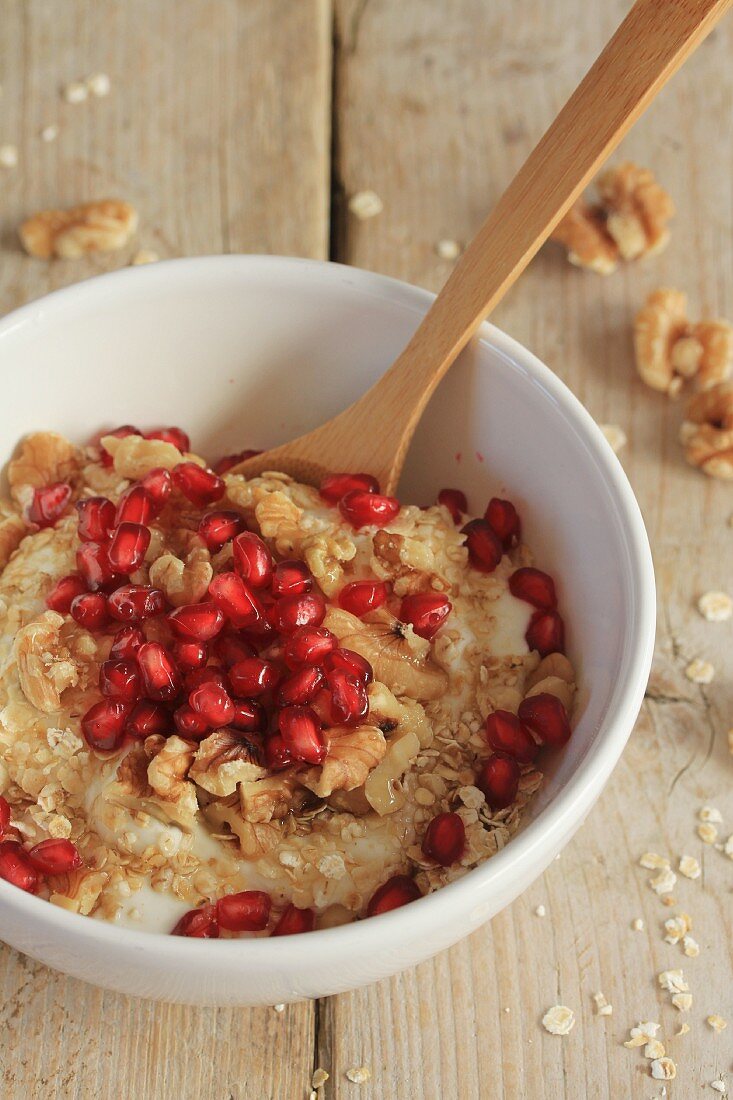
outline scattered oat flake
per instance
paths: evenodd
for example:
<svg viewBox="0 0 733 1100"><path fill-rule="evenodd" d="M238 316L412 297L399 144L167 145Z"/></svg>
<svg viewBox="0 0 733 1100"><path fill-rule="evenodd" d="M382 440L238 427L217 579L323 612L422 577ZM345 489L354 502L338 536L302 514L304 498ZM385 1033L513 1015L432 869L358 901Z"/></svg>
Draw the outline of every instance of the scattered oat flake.
<svg viewBox="0 0 733 1100"><path fill-rule="evenodd" d="M645 927L643 918L635 918L632 922L631 926L633 931L642 931Z"/></svg>
<svg viewBox="0 0 733 1100"><path fill-rule="evenodd" d="M726 841L723 850L726 856L733 859L733 834L731 834Z"/></svg>
<svg viewBox="0 0 733 1100"><path fill-rule="evenodd" d="M666 942L673 944L677 944L687 933L691 927L691 922L687 914L679 914L674 917L668 918L664 923L666 934L664 938Z"/></svg>
<svg viewBox="0 0 733 1100"><path fill-rule="evenodd" d="M613 424L599 424L600 429L614 452L617 453L627 444L627 437L625 432L619 425Z"/></svg>
<svg viewBox="0 0 733 1100"><path fill-rule="evenodd" d="M715 673L714 667L710 662L697 658L688 664L685 670L685 674L690 681L700 684L709 684L713 681Z"/></svg>
<svg viewBox="0 0 733 1100"><path fill-rule="evenodd" d="M658 982L661 987L671 993L683 993L688 991L689 987L684 978L682 969L672 969L661 972L658 976Z"/></svg>
<svg viewBox="0 0 733 1100"><path fill-rule="evenodd" d="M372 190L365 190L354 193L349 200L348 207L351 212L360 220L365 220L375 216L381 213L383 209L383 202L377 193Z"/></svg>
<svg viewBox="0 0 733 1100"><path fill-rule="evenodd" d="M645 1057L651 1059L659 1059L664 1057L666 1052L664 1045L662 1042L656 1039L652 1039L645 1045L644 1054Z"/></svg>
<svg viewBox="0 0 733 1100"><path fill-rule="evenodd" d="M683 937L683 948L685 956L690 957L697 957L700 953L700 947L696 940L688 934Z"/></svg>
<svg viewBox="0 0 733 1100"><path fill-rule="evenodd" d="M680 859L678 869L682 875L689 879L696 879L700 877L701 873L701 865L695 857L688 855L683 855Z"/></svg>
<svg viewBox="0 0 733 1100"><path fill-rule="evenodd" d="M543 1028L551 1034L562 1036L567 1035L575 1024L575 1016L573 1010L566 1006L560 1005L555 1005L546 1012L542 1019Z"/></svg>
<svg viewBox="0 0 733 1100"><path fill-rule="evenodd" d="M311 1083L313 1088L316 1089L322 1087L329 1078L329 1073L322 1068L319 1067L314 1071Z"/></svg>
<svg viewBox="0 0 733 1100"><path fill-rule="evenodd" d="M40 132L40 136L41 140L47 143L55 141L59 133L59 127L54 123L43 128Z"/></svg>
<svg viewBox="0 0 733 1100"><path fill-rule="evenodd" d="M367 1066L362 1066L347 1070L345 1074L349 1081L356 1084L362 1084L367 1082L371 1077L371 1072Z"/></svg>
<svg viewBox="0 0 733 1100"><path fill-rule="evenodd" d="M630 1029L630 1038L622 1044L630 1049L646 1045L650 1041L655 1038L660 1027L659 1023L648 1021L639 1023Z"/></svg>
<svg viewBox="0 0 733 1100"><path fill-rule="evenodd" d="M658 1080L673 1080L676 1076L676 1065L669 1057L663 1057L652 1061L650 1069L652 1077Z"/></svg>
<svg viewBox="0 0 733 1100"><path fill-rule="evenodd" d="M450 239L441 239L436 243L435 248L436 253L442 260L453 261L461 254L461 246L456 240Z"/></svg>
<svg viewBox="0 0 733 1100"><path fill-rule="evenodd" d="M718 836L718 831L715 825L707 821L703 821L698 825L697 830L698 835L703 842L707 844L714 844Z"/></svg>
<svg viewBox="0 0 733 1100"><path fill-rule="evenodd" d="M722 1078L718 1078L710 1083L710 1087L722 1095L726 1095L726 1085Z"/></svg>
<svg viewBox="0 0 733 1100"><path fill-rule="evenodd" d="M0 147L0 167L9 169L17 166L18 162L18 151L17 146L10 144L2 144Z"/></svg>
<svg viewBox="0 0 733 1100"><path fill-rule="evenodd" d="M88 90L93 96L100 98L109 95L111 88L111 81L109 75L103 72L99 72L87 77L85 83Z"/></svg>
<svg viewBox="0 0 733 1100"><path fill-rule="evenodd" d="M535 914L539 917L544 917L546 914L546 909L544 905L540 903L535 910Z"/></svg>
<svg viewBox="0 0 733 1100"><path fill-rule="evenodd" d="M593 999L596 1006L596 1011L599 1016L609 1016L613 1014L613 1007L607 1000L605 996L602 992L598 992L593 995Z"/></svg>
<svg viewBox="0 0 733 1100"><path fill-rule="evenodd" d="M712 590L703 594L698 601L698 609L701 615L709 622L720 622L729 620L733 615L733 599L724 591Z"/></svg>
<svg viewBox="0 0 733 1100"><path fill-rule="evenodd" d="M653 870L664 869L670 867L670 861L654 852L646 852L639 858L639 863L643 868Z"/></svg>
<svg viewBox="0 0 733 1100"><path fill-rule="evenodd" d="M71 104L77 104L85 101L88 97L88 89L85 83L77 81L66 84L62 90L62 95L65 101Z"/></svg>
<svg viewBox="0 0 733 1100"><path fill-rule="evenodd" d="M716 1013L707 1017L706 1021L711 1028L718 1033L722 1032L727 1026L727 1021Z"/></svg>
<svg viewBox="0 0 733 1100"><path fill-rule="evenodd" d="M131 265L136 266L157 262L159 258L158 254L152 250L144 249L140 249L132 258Z"/></svg>
<svg viewBox="0 0 733 1100"><path fill-rule="evenodd" d="M670 867L666 867L659 871L658 875L648 880L651 888L659 895L671 893L677 881L677 877ZM675 904L671 900L668 904Z"/></svg>
<svg viewBox="0 0 733 1100"><path fill-rule="evenodd" d="M278 1003L280 1004L275 1004L273 1007L276 1012L280 1013L284 1012L285 1008L285 1004L283 1003Z"/></svg>
<svg viewBox="0 0 733 1100"><path fill-rule="evenodd" d="M707 805L701 808L698 813L698 817L701 822L708 822L718 824L722 823L723 821L722 813L715 807Z"/></svg>
<svg viewBox="0 0 733 1100"><path fill-rule="evenodd" d="M680 993L675 993L671 998L672 1005L682 1012L686 1012L690 1010L692 1005L692 994L688 992L684 992Z"/></svg>
<svg viewBox="0 0 733 1100"><path fill-rule="evenodd" d="M683 1022L680 1027L675 1033L675 1037L680 1037L690 1032L690 1026L687 1022Z"/></svg>

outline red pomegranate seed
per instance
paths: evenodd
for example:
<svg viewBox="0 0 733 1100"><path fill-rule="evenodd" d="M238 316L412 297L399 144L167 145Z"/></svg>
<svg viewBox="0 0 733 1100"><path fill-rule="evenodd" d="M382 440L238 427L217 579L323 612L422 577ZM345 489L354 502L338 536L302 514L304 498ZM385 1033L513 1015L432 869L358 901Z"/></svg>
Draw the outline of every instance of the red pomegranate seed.
<svg viewBox="0 0 733 1100"><path fill-rule="evenodd" d="M202 518L199 524L198 533L211 553L218 552L224 545L235 537L243 530L244 524L243 518L236 511L223 510L207 512Z"/></svg>
<svg viewBox="0 0 733 1100"><path fill-rule="evenodd" d="M452 605L445 595L438 593L420 593L403 597L399 616L402 621L412 624L415 633L426 639L431 639L451 612Z"/></svg>
<svg viewBox="0 0 733 1100"><path fill-rule="evenodd" d="M135 659L138 650L145 641L145 636L139 628L131 626L121 628L115 635L109 654L110 660L128 660Z"/></svg>
<svg viewBox="0 0 733 1100"><path fill-rule="evenodd" d="M262 453L262 450L253 450L244 450L238 453L234 453L224 456L217 461L214 467L214 471L221 476L236 465Z"/></svg>
<svg viewBox="0 0 733 1100"><path fill-rule="evenodd" d="M339 592L338 599L339 606L357 617L361 617L372 611L376 610L384 604L388 595L388 588L385 582L364 580L349 583Z"/></svg>
<svg viewBox="0 0 733 1100"><path fill-rule="evenodd" d="M171 444L175 447L182 453L188 453L191 449L191 445L189 437L180 427L170 426L152 430L145 433L144 438L151 440L161 440Z"/></svg>
<svg viewBox="0 0 733 1100"><path fill-rule="evenodd" d="M217 903L217 917L220 927L234 932L252 932L264 930L268 924L271 906L271 897L263 891L249 890L221 897Z"/></svg>
<svg viewBox="0 0 733 1100"><path fill-rule="evenodd" d="M177 695L181 686L180 676L171 656L164 646L156 642L147 642L138 650L137 657L141 675L144 693L148 698L159 701L169 701Z"/></svg>
<svg viewBox="0 0 733 1100"><path fill-rule="evenodd" d="M112 436L116 438L125 438L133 435L142 436L142 431L131 425L123 425L111 431L104 431L101 436ZM106 468L111 468L113 464L112 457L100 443L100 449L101 453L100 458L101 464Z"/></svg>
<svg viewBox="0 0 733 1100"><path fill-rule="evenodd" d="M250 700L234 700L234 717L230 720L229 725L242 732L254 733L262 730L265 724L265 718L264 711L258 703Z"/></svg>
<svg viewBox="0 0 733 1100"><path fill-rule="evenodd" d="M400 505L396 498L363 491L356 490L346 494L339 502L339 509L343 517L356 528L372 525L382 527L391 522L399 513Z"/></svg>
<svg viewBox="0 0 733 1100"><path fill-rule="evenodd" d="M213 603L206 602L181 606L169 614L167 618L175 634L180 638L187 641L208 642L221 632L225 623L224 613Z"/></svg>
<svg viewBox="0 0 733 1100"><path fill-rule="evenodd" d="M55 875L64 874L83 866L83 860L75 845L67 839L57 839L53 838L41 842L32 847L27 854L30 861L37 871L45 875Z"/></svg>
<svg viewBox="0 0 733 1100"><path fill-rule="evenodd" d="M395 875L378 888L372 896L367 906L367 916L372 917L402 906L421 897L421 891L413 879L406 875Z"/></svg>
<svg viewBox="0 0 733 1100"><path fill-rule="evenodd" d="M148 700L140 700L134 707L127 723L126 730L131 736L142 739L154 734L169 734L172 729L173 723L170 713L161 703Z"/></svg>
<svg viewBox="0 0 733 1100"><path fill-rule="evenodd" d="M484 794L489 805L492 810L501 810L511 805L515 800L517 795L520 776L520 770L519 765L513 757L503 752L494 752L480 767L475 780L476 784Z"/></svg>
<svg viewBox="0 0 733 1100"><path fill-rule="evenodd" d="M515 571L509 579L509 589L515 597L524 601L539 609L546 610L554 610L557 606L557 600L553 578L547 574L537 569L529 567L524 567Z"/></svg>
<svg viewBox="0 0 733 1100"><path fill-rule="evenodd" d="M234 627L242 628L256 624L262 615L261 608L256 598L242 579L235 572L224 572L213 578L209 586L209 593L213 601Z"/></svg>
<svg viewBox="0 0 733 1100"><path fill-rule="evenodd" d="M122 523L131 523L146 526L155 518L159 510L152 497L141 484L134 484L121 495L118 502L115 519L116 526Z"/></svg>
<svg viewBox="0 0 733 1100"><path fill-rule="evenodd" d="M174 485L185 497L198 507L202 507L217 502L225 493L225 482L212 471L203 468L192 462L184 462L173 468L172 475Z"/></svg>
<svg viewBox="0 0 733 1100"><path fill-rule="evenodd" d="M465 827L463 821L457 813L441 813L430 821L422 842L422 851L429 858L446 867L456 862L462 855L466 846Z"/></svg>
<svg viewBox="0 0 733 1100"><path fill-rule="evenodd" d="M201 684L189 694L189 704L210 726L215 727L225 726L234 716L234 704L227 691L219 685L212 682Z"/></svg>
<svg viewBox="0 0 733 1100"><path fill-rule="evenodd" d="M372 476L368 474L356 474L338 473L329 475L323 479L319 490L320 496L331 504L337 504L348 492L359 491L378 494L380 489L378 481Z"/></svg>
<svg viewBox="0 0 733 1100"><path fill-rule="evenodd" d="M350 673L368 685L374 679L372 665L358 653L344 648L338 648L327 655L324 661L324 666L328 670L340 669Z"/></svg>
<svg viewBox="0 0 733 1100"><path fill-rule="evenodd" d="M140 480L139 484L147 493L152 500L157 514L162 510L171 494L173 486L171 475L169 471L161 466L152 469Z"/></svg>
<svg viewBox="0 0 733 1100"><path fill-rule="evenodd" d="M99 680L99 689L104 696L117 699L126 702L136 702L141 693L141 686L140 673L136 662L132 660L108 660L101 665Z"/></svg>
<svg viewBox="0 0 733 1100"><path fill-rule="evenodd" d="M218 636L214 642L213 649L216 656L223 665L228 668L240 661L247 659L255 655L255 650L247 641L235 634L227 633Z"/></svg>
<svg viewBox="0 0 733 1100"><path fill-rule="evenodd" d="M493 497L489 502L484 517L500 540L505 551L518 546L521 536L521 520L512 502Z"/></svg>
<svg viewBox="0 0 733 1100"><path fill-rule="evenodd" d="M219 926L217 922L217 911L215 905L205 905L197 909L190 910L179 920L172 931L172 935L194 938L219 938Z"/></svg>
<svg viewBox="0 0 733 1100"><path fill-rule="evenodd" d="M272 931L271 936L289 935L313 931L315 924L315 913L311 908L299 909L290 903L282 914Z"/></svg>
<svg viewBox="0 0 733 1100"><path fill-rule="evenodd" d="M306 564L299 560L284 560L277 563L274 568L271 584L272 593L277 597L308 592L312 589L313 578Z"/></svg>
<svg viewBox="0 0 733 1100"><path fill-rule="evenodd" d="M74 599L87 591L86 582L79 574L73 573L59 579L53 586L46 597L46 607L61 614L68 614Z"/></svg>
<svg viewBox="0 0 733 1100"><path fill-rule="evenodd" d="M211 727L206 719L188 704L185 704L175 710L173 717L176 729L185 738L196 740L203 738L210 732Z"/></svg>
<svg viewBox="0 0 733 1100"><path fill-rule="evenodd" d="M86 629L91 631L104 629L109 624L109 617L107 607L107 597L101 592L94 593L83 593L75 597L71 604L70 613L72 618L80 625Z"/></svg>
<svg viewBox="0 0 733 1100"><path fill-rule="evenodd" d="M27 512L27 517L29 522L41 528L45 528L53 526L64 512L69 502L72 491L70 486L64 482L57 482L48 485L36 488Z"/></svg>
<svg viewBox="0 0 733 1100"><path fill-rule="evenodd" d="M279 706L304 705L311 701L324 684L324 676L321 669L311 666L305 666L293 673L279 685L277 693L277 702Z"/></svg>
<svg viewBox="0 0 733 1100"><path fill-rule="evenodd" d="M113 751L120 747L124 738L125 726L132 709L130 704L118 700L105 698L93 705L85 714L81 720L81 729L88 744L94 749L101 752Z"/></svg>
<svg viewBox="0 0 733 1100"><path fill-rule="evenodd" d="M39 884L39 875L21 845L15 841L6 840L0 842L0 878L29 893L35 893Z"/></svg>
<svg viewBox="0 0 733 1100"><path fill-rule="evenodd" d="M302 594L282 597L274 606L273 615L275 628L282 633L291 634L300 628L309 626L316 627L321 625L326 613L326 606L325 601L319 593L304 593Z"/></svg>
<svg viewBox="0 0 733 1100"><path fill-rule="evenodd" d="M503 551L501 541L486 520L476 519L471 521L462 528L462 532L466 535L465 544L467 548L470 564L479 571L488 573L493 572L501 560Z"/></svg>
<svg viewBox="0 0 733 1100"><path fill-rule="evenodd" d="M222 670L214 667L206 667L193 670L187 673L184 682L184 687L187 694L206 683L213 683L224 689L228 688L226 676Z"/></svg>
<svg viewBox="0 0 733 1100"><path fill-rule="evenodd" d="M320 764L326 756L326 747L322 736L320 724L314 711L310 707L290 706L282 709L279 713L279 727L282 738L294 759L313 764Z"/></svg>
<svg viewBox="0 0 733 1100"><path fill-rule="evenodd" d="M115 575L109 562L106 545L95 542L85 542L76 550L76 562L77 568L89 589L96 591L114 583Z"/></svg>
<svg viewBox="0 0 733 1100"><path fill-rule="evenodd" d="M116 573L127 575L137 570L143 562L151 539L151 534L148 528L139 524L127 522L123 522L116 528L108 549L108 558L111 566Z"/></svg>
<svg viewBox="0 0 733 1100"><path fill-rule="evenodd" d="M82 499L76 502L75 508L78 514L78 537L82 541L104 542L109 536L115 524L116 507L111 501L105 497L97 496Z"/></svg>
<svg viewBox="0 0 733 1100"><path fill-rule="evenodd" d="M348 725L355 724L365 718L368 712L369 705L365 681L344 670L336 668L327 672L326 676L332 713L337 723Z"/></svg>
<svg viewBox="0 0 733 1100"><path fill-rule="evenodd" d="M234 567L236 571L251 588L257 589L267 586L270 582L273 572L273 560L269 549L263 540L255 533L244 531L234 539L232 544Z"/></svg>
<svg viewBox="0 0 733 1100"><path fill-rule="evenodd" d="M293 763L293 757L290 751L286 745L280 733L274 733L267 738L265 742L265 761L269 770L274 771L279 771L291 766Z"/></svg>
<svg viewBox="0 0 733 1100"><path fill-rule="evenodd" d="M290 669L295 669L304 665L320 665L326 656L338 646L338 640L335 635L325 628L301 627L292 634L286 641L283 652L283 659Z"/></svg>
<svg viewBox="0 0 733 1100"><path fill-rule="evenodd" d="M554 748L562 747L570 739L571 730L566 709L557 697L548 693L540 693L525 698L518 709L519 716L528 728L545 744Z"/></svg>
<svg viewBox="0 0 733 1100"><path fill-rule="evenodd" d="M503 710L497 710L487 716L485 724L486 735L489 744L493 750L507 753L516 759L520 764L530 764L536 756L539 747L532 737L523 723L519 718L510 712Z"/></svg>
<svg viewBox="0 0 733 1100"><path fill-rule="evenodd" d="M437 503L447 508L456 527L462 522L462 517L468 510L468 505L466 496L461 490L455 489L447 488L440 491L437 498Z"/></svg>
<svg viewBox="0 0 733 1100"><path fill-rule="evenodd" d="M232 689L236 695L244 697L256 697L271 691L275 688L281 677L281 673L275 664L270 661L257 657L249 657L235 664L229 668L229 677Z"/></svg>
<svg viewBox="0 0 733 1100"><path fill-rule="evenodd" d="M165 597L161 591L150 586L126 584L117 589L108 598L108 609L111 616L120 622L136 623L165 612Z"/></svg>
<svg viewBox="0 0 733 1100"><path fill-rule="evenodd" d="M191 641L176 641L172 647L172 653L175 663L184 674L205 666L208 660L208 647L203 643Z"/></svg>
<svg viewBox="0 0 733 1100"><path fill-rule="evenodd" d="M564 624L562 619L556 611L550 610L536 610L532 616L525 637L530 650L536 650L543 657L554 652L564 652Z"/></svg>
<svg viewBox="0 0 733 1100"><path fill-rule="evenodd" d="M0 796L0 838L7 830L10 822L11 814L10 806L6 799L2 796Z"/></svg>

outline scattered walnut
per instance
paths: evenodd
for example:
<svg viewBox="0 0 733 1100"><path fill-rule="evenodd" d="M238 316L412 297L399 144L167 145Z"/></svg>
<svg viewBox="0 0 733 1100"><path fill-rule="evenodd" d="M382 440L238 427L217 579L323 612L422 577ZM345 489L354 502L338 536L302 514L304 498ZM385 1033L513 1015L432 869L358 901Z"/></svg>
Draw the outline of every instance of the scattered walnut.
<svg viewBox="0 0 733 1100"><path fill-rule="evenodd" d="M618 247L606 230L605 219L601 210L581 200L570 209L553 231L551 238L566 247L568 260L573 264L605 275L615 271L618 261Z"/></svg>
<svg viewBox="0 0 733 1100"><path fill-rule="evenodd" d="M698 389L704 391L723 381L729 376L733 362L733 327L723 320L713 320L692 324L687 318L687 299L685 293L669 288L662 288L653 292L637 315L634 326L634 345L637 368L643 381L652 388L676 397L686 379L694 379Z"/></svg>
<svg viewBox="0 0 733 1100"><path fill-rule="evenodd" d="M681 427L680 440L683 446L686 460L692 465L700 468L710 476L728 480L733 479L733 382L723 382L692 397L686 409L686 418Z"/></svg>
<svg viewBox="0 0 733 1100"><path fill-rule="evenodd" d="M188 555L185 562L172 554L164 554L151 564L149 572L150 583L163 591L168 601L175 607L198 602L206 595L213 573L209 552L204 548L194 548Z"/></svg>
<svg viewBox="0 0 733 1100"><path fill-rule="evenodd" d="M321 798L326 798L335 790L351 791L363 785L370 773L383 758L386 751L384 735L375 725L367 724L354 727L331 727L326 731L327 743L327 755L322 767L309 769L301 778L301 782Z"/></svg>
<svg viewBox="0 0 733 1100"><path fill-rule="evenodd" d="M240 782L256 780L265 776L266 770L263 766L262 754L258 744L227 728L223 728L213 732L200 743L189 772L189 778L211 793L220 796L227 796L235 792Z"/></svg>
<svg viewBox="0 0 733 1100"><path fill-rule="evenodd" d="M24 248L30 255L45 259L55 256L63 258L78 258L88 253L98 251L105 252L116 251L125 246L137 228L138 220L137 212L130 204L117 200L105 200L83 204L66 210L44 210L22 223L19 229L20 238Z"/></svg>
<svg viewBox="0 0 733 1100"><path fill-rule="evenodd" d="M46 611L36 619L20 629L15 636L14 651L20 687L28 702L41 711L48 714L56 712L61 706L60 696L67 687L74 686L78 680L78 671L66 646L61 642L60 631L64 623L64 617L54 611Z"/></svg>

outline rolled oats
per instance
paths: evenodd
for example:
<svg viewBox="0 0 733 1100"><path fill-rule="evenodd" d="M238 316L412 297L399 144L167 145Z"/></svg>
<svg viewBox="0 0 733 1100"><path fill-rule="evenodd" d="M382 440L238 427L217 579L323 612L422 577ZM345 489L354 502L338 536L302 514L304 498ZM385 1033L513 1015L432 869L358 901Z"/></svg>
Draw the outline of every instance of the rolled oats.
<svg viewBox="0 0 733 1100"><path fill-rule="evenodd" d="M720 591L709 591L700 597L698 604L698 609L703 617L709 622L720 622L729 620L733 615L733 600L727 593Z"/></svg>
<svg viewBox="0 0 733 1100"><path fill-rule="evenodd" d="M551 1035L566 1036L572 1029L575 1022L575 1014L569 1007L558 1004L550 1008L545 1014L542 1019L543 1026Z"/></svg>
<svg viewBox="0 0 733 1100"><path fill-rule="evenodd" d="M348 204L349 211L359 220L365 220L378 215L383 211L383 202L377 193L372 190L364 190L354 193L350 198Z"/></svg>

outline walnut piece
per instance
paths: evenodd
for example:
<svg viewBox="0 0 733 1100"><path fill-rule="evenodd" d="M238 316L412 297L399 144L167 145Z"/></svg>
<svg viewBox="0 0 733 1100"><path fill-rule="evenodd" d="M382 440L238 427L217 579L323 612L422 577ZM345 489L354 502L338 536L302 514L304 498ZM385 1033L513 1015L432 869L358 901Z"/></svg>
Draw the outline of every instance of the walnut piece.
<svg viewBox="0 0 733 1100"><path fill-rule="evenodd" d="M239 787L239 794L242 818L252 822L266 823L275 818L282 818L291 810L296 799L295 792L297 781L294 771L288 770L266 778L242 782Z"/></svg>
<svg viewBox="0 0 733 1100"><path fill-rule="evenodd" d="M200 743L189 772L189 778L214 795L227 796L234 793L240 782L257 780L266 775L259 746L255 743L227 728L223 728L214 731Z"/></svg>
<svg viewBox="0 0 733 1100"><path fill-rule="evenodd" d="M58 906L83 915L89 915L93 910L109 878L108 874L103 871L95 871L88 868L81 868L52 878L52 890L49 901Z"/></svg>
<svg viewBox="0 0 733 1100"><path fill-rule="evenodd" d="M201 601L207 593L209 584L213 577L213 571L208 550L202 547L193 549L188 555L185 562L174 555L169 553L162 555L151 564L149 572L150 584L162 590L169 602L175 607Z"/></svg>
<svg viewBox="0 0 733 1100"><path fill-rule="evenodd" d="M369 774L384 757L386 750L385 738L381 730L374 725L369 724L352 727L333 727L326 730L327 756L322 766L310 769L299 778L301 782L321 798L326 798L335 790L351 791L363 785Z"/></svg>
<svg viewBox="0 0 733 1100"><path fill-rule="evenodd" d="M50 714L59 710L61 705L60 696L65 689L76 684L78 680L78 670L66 646L61 642L60 631L64 623L64 617L54 611L47 611L18 631L14 641L14 655L17 665L18 677L21 689L29 703L44 713Z"/></svg>
<svg viewBox="0 0 733 1100"><path fill-rule="evenodd" d="M142 478L152 469L161 467L170 470L183 461L183 455L173 444L162 440L149 440L137 435L131 435L123 438L107 435L100 439L101 446L112 456L115 471L120 477L133 480Z"/></svg>
<svg viewBox="0 0 733 1100"><path fill-rule="evenodd" d="M634 327L634 345L637 368L641 379L653 389L675 396L679 393L685 379L693 379L698 389L705 390L727 379L733 365L733 327L724 320L708 320L693 324L687 318L687 299L685 293L669 288L660 288L652 293L636 317Z"/></svg>
<svg viewBox="0 0 733 1100"><path fill-rule="evenodd" d="M612 273L616 269L618 261L618 248L606 229L604 216L599 208L592 206L581 200L573 206L561 220L551 234L551 239L565 246L570 263L604 275Z"/></svg>
<svg viewBox="0 0 733 1100"><path fill-rule="evenodd" d="M27 503L23 490L40 487L54 482L70 480L78 470L81 456L79 450L61 435L53 432L35 432L25 437L21 442L18 453L10 462L8 468L8 481L13 499L20 504Z"/></svg>
<svg viewBox="0 0 733 1100"><path fill-rule="evenodd" d="M686 418L681 427L680 438L683 445L686 460L710 476L733 481L733 382L724 382L693 396L686 409Z"/></svg>
<svg viewBox="0 0 733 1100"><path fill-rule="evenodd" d="M20 225L19 234L23 247L29 255L45 259L55 256L63 258L78 258L88 253L117 251L126 245L138 227L138 212L129 204L120 200L110 199L82 204L65 210L55 209L40 211Z"/></svg>
<svg viewBox="0 0 733 1100"><path fill-rule="evenodd" d="M11 515L0 521L0 569L4 568L24 537L28 533L28 529L23 519L18 515Z"/></svg>

